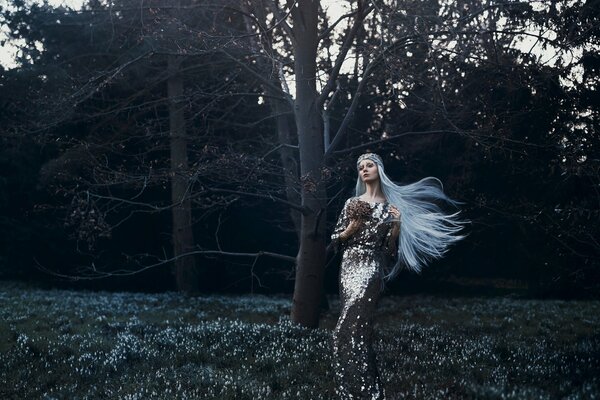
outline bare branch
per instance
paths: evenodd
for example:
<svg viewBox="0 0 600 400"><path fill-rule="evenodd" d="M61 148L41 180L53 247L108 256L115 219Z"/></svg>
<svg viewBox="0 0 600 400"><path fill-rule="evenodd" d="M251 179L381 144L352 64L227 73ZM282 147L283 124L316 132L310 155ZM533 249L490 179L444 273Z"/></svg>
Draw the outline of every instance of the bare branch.
<svg viewBox="0 0 600 400"><path fill-rule="evenodd" d="M404 132L401 134L391 136L377 140L372 141L355 146L335 151L333 152L336 154L342 154L369 147L378 144L386 142L406 136L413 135L443 134L444 133L462 133L458 131L446 130L429 130L431 131L411 132Z"/></svg>
<svg viewBox="0 0 600 400"><path fill-rule="evenodd" d="M322 91L317 100L317 107L320 109L335 86L341 67L355 38L358 31L362 25L364 19L373 9L372 5L363 12L357 14L353 25L350 31L346 36L343 44L338 54L333 68L329 76L328 81Z"/></svg>
<svg viewBox="0 0 600 400"><path fill-rule="evenodd" d="M273 84L271 80L263 76L259 73L237 58L232 55L224 49L220 50L224 54L237 64L257 78L266 86L273 90L277 93L281 93L284 98L288 100L293 106L293 98L288 94L280 87Z"/></svg>
<svg viewBox="0 0 600 400"><path fill-rule="evenodd" d="M297 145L285 144L281 144L277 146L270 150L262 156L262 159L264 159L269 155L274 152L280 149L281 148L286 147L294 149L298 149L298 147Z"/></svg>
<svg viewBox="0 0 600 400"><path fill-rule="evenodd" d="M291 28L287 22L285 21L292 11L295 6L296 6L297 0L294 0L293 4L289 7L289 11L287 11L285 15L281 15L283 14L274 0L268 0L271 10L276 17L280 22L279 24L281 25L283 29L287 34L289 38L295 46L296 39Z"/></svg>
<svg viewBox="0 0 600 400"><path fill-rule="evenodd" d="M204 192L219 192L235 194L266 199L284 204L304 214L308 213L310 211L306 207L296 204L280 198L269 195L265 195L257 193L244 192L240 191L226 189L212 188L207 188Z"/></svg>
<svg viewBox="0 0 600 400"><path fill-rule="evenodd" d="M319 41L320 41L326 37L334 28L343 20L347 18L351 17L355 15L360 11L356 10L349 13L345 14L341 16L330 26L319 35Z"/></svg>
<svg viewBox="0 0 600 400"><path fill-rule="evenodd" d="M199 255L218 255L236 257L248 257L257 258L263 256L271 257L283 260L292 263L296 263L296 258L294 257L277 253L262 251L255 253L241 253L211 250L197 250L179 254L180 255L166 259L161 259L157 262L135 270L125 270L125 269L110 271L106 271L98 270L94 263L82 270L83 275L73 275L60 273L52 270L44 266L34 258L37 268L46 273L55 276L76 281L83 280L88 280L101 279L115 277L132 276L160 266L166 265L184 257ZM139 254L140 257L157 257L150 254Z"/></svg>

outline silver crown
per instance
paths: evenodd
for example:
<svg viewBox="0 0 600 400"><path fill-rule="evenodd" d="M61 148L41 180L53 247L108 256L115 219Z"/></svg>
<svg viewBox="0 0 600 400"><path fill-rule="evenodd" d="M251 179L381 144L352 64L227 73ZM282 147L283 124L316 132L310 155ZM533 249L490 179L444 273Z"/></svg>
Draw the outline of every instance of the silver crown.
<svg viewBox="0 0 600 400"><path fill-rule="evenodd" d="M369 159L381 165L383 165L383 162L380 156L374 153L364 153L358 157L357 164L357 165L362 161L366 159Z"/></svg>

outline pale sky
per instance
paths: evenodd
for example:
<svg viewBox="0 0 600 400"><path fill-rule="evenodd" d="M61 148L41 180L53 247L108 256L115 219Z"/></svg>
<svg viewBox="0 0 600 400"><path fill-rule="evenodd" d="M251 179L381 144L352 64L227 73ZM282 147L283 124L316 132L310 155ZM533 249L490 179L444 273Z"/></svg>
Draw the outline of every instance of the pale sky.
<svg viewBox="0 0 600 400"><path fill-rule="evenodd" d="M7 43L5 45L0 47L0 64L9 69L18 66L14 61L17 49L14 45L15 44ZM345 12L347 12L347 3L334 0L325 0L322 2L327 10L328 15L335 18ZM48 0L48 3L53 6L65 5L76 9L80 7L82 3L82 0ZM0 28L0 41L7 36L8 28L3 24ZM8 8L8 0L0 0L0 7L4 8ZM26 3L41 3L41 1L31 0L26 0Z"/></svg>
<svg viewBox="0 0 600 400"><path fill-rule="evenodd" d="M526 52L532 48L532 53L541 57L540 62L545 63L553 64L557 61L555 53L552 49L544 50L538 45L536 45L536 39L531 37L524 37L522 42L518 43L513 42L514 46ZM14 60L17 50L15 43L6 42L4 46L0 47L0 64L7 68L13 68L17 66ZM348 3L344 1L334 0L323 0L322 3L326 9L329 16L334 20L339 16L348 11ZM83 0L47 0L52 6L65 5L75 8L79 8ZM8 29L4 24L0 28L0 40L7 37ZM581 49L576 50L570 55L577 60L581 55ZM0 6L3 8L8 8L9 0L0 0ZM351 68L353 61L349 56L345 63ZM582 71L573 71L575 80ZM293 81L288 82L293 95ZM27 3L41 2L37 0L26 0ZM331 53L335 54L337 49L333 48ZM340 23L339 29L344 26ZM547 34L552 35L552 33Z"/></svg>
<svg viewBox="0 0 600 400"><path fill-rule="evenodd" d="M13 68L17 66L14 60L16 55L17 49L14 44L6 42L4 46L0 46L0 64L6 68ZM48 3L53 6L57 6L64 5L76 8L82 4L82 0L48 0ZM3 23L0 27L0 41L7 37L8 29ZM0 0L0 8L5 9L10 9L8 0ZM26 0L26 3L30 4L35 3L41 3L41 1L30 0Z"/></svg>

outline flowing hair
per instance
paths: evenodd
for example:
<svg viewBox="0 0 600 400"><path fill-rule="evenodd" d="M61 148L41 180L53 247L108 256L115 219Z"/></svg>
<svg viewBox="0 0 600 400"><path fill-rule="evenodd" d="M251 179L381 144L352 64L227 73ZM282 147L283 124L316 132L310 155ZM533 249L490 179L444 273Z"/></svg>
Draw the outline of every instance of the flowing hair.
<svg viewBox="0 0 600 400"><path fill-rule="evenodd" d="M443 200L455 206L465 203L450 199L443 191L443 186L440 180L434 177L426 177L417 182L405 185L398 185L391 181L385 173L383 163L380 157L373 153L367 153L360 156L357 162L357 166L363 159L369 159L377 164L381 189L389 204L393 205L400 211L400 232L397 245L397 261L388 274L384 276L385 280L393 279L401 269L403 263L409 269L420 274L422 269L430 260L443 257L450 245L462 239L467 235L456 235L469 221L459 219L460 211L446 215L434 201ZM366 192L366 185L358 176L355 193L357 197Z"/></svg>

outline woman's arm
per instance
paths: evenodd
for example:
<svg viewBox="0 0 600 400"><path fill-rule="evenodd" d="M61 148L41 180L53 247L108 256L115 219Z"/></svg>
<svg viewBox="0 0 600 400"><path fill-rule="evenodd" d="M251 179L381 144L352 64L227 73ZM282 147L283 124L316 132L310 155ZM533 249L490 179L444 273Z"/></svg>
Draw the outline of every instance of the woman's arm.
<svg viewBox="0 0 600 400"><path fill-rule="evenodd" d="M349 219L347 213L347 207L349 200L347 200L344 205L341 211L336 224L333 230L331 237L331 241L337 244L338 242L342 241L341 235L345 231L349 224Z"/></svg>
<svg viewBox="0 0 600 400"><path fill-rule="evenodd" d="M353 234L357 231L361 223L357 220L350 220L350 222L346 228L343 232L341 232L339 236L340 240L345 241Z"/></svg>
<svg viewBox="0 0 600 400"><path fill-rule="evenodd" d="M343 242L347 240L357 231L361 224L357 221L349 218L347 210L348 205L352 199L348 199L345 203L343 208L339 216L338 220L331 236L331 240L337 251L338 246Z"/></svg>
<svg viewBox="0 0 600 400"><path fill-rule="evenodd" d="M392 206L390 210L390 215L391 213L392 218L397 219L393 224L388 233L386 240L386 246L387 250L392 256L396 254L397 250L397 240L400 233L401 216L398 209L396 207Z"/></svg>
<svg viewBox="0 0 600 400"><path fill-rule="evenodd" d="M390 237L391 240L395 242L397 239L399 235L400 231L400 222L395 222L391 230L392 231Z"/></svg>
<svg viewBox="0 0 600 400"><path fill-rule="evenodd" d="M393 248L392 252L396 252L396 245L397 241L400 231L400 224L399 222L395 222L390 230L390 234L388 236L388 246L390 249Z"/></svg>

